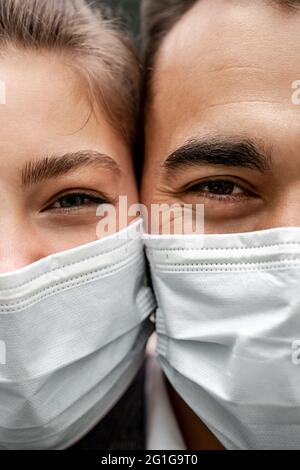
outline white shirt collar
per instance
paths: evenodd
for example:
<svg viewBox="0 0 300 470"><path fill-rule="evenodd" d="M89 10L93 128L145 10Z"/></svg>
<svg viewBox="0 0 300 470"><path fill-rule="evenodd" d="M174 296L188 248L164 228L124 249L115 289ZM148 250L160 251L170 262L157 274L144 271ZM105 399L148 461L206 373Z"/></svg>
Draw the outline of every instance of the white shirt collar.
<svg viewBox="0 0 300 470"><path fill-rule="evenodd" d="M147 450L187 450L175 416L169 398L161 369L155 357L148 357L146 369L146 389L147 411L147 437L146 446Z"/></svg>

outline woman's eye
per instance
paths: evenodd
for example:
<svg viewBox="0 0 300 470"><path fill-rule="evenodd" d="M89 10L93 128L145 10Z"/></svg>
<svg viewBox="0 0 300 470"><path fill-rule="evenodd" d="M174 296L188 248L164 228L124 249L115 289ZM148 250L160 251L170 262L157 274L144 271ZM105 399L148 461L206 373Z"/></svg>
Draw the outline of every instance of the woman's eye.
<svg viewBox="0 0 300 470"><path fill-rule="evenodd" d="M52 204L46 210L50 210L57 209L55 210L63 209L61 210L77 209L82 207L93 206L103 204L107 202L103 198L81 193L72 193L63 196L59 198Z"/></svg>

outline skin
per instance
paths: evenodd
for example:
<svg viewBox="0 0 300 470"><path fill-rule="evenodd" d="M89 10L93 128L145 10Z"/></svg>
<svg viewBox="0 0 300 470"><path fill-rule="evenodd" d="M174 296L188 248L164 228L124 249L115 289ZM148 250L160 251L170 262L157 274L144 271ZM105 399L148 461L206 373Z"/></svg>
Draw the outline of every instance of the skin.
<svg viewBox="0 0 300 470"><path fill-rule="evenodd" d="M143 202L150 207L151 203L194 203L205 204L205 233L227 233L253 231L282 226L300 226L300 107L292 102L292 83L300 78L300 65L298 45L300 38L300 12L282 8L258 1L201 0L183 17L167 35L162 43L155 61L150 103L147 111L146 134L146 155L142 193ZM260 169L237 166L232 163L208 164L195 156L193 165L173 169L171 174L166 171L165 164L168 157L190 140L201 142L215 139L228 143L239 139L255 141L258 150L265 155L268 168ZM192 449L222 448L200 421L170 387L170 395L188 447ZM230 182L229 191L222 191L224 180Z"/></svg>
<svg viewBox="0 0 300 470"><path fill-rule="evenodd" d="M118 209L118 195L128 196L128 204L137 202L137 192L129 147L122 137L112 126L99 106L89 101L86 84L76 72L67 65L66 61L52 53L45 53L12 50L0 57L0 78L6 87L6 103L0 105L0 189L3 196L0 202L0 272L4 273L16 270L51 254L69 249L98 239L96 228L100 216L96 216L96 208L103 202L113 204ZM56 170L59 165L68 170Z"/></svg>

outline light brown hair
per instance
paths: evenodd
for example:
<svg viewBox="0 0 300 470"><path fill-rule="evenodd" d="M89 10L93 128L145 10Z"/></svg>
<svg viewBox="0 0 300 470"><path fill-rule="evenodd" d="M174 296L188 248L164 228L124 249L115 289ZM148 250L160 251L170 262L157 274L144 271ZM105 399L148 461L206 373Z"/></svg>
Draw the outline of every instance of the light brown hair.
<svg viewBox="0 0 300 470"><path fill-rule="evenodd" d="M101 8L85 0L0 0L0 53L10 46L41 51L54 51L62 55L70 66L75 68L87 82L87 89L91 102L95 101L98 105L102 107L112 125L123 134L128 143L133 143L139 106L139 93L141 77L141 68L137 54L128 35L118 27L114 21L106 16Z"/></svg>

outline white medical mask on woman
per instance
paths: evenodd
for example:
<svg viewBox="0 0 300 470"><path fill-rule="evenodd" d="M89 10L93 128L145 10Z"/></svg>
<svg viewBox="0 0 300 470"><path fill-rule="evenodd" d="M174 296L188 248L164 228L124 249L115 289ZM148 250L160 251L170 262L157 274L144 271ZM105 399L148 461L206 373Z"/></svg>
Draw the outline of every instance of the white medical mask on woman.
<svg viewBox="0 0 300 470"><path fill-rule="evenodd" d="M258 232L237 234L172 237L167 239L157 236L144 236L158 305L156 320L158 337L157 352L162 367L168 379L178 393L227 449L300 449L300 258L300 228L279 228Z"/></svg>
<svg viewBox="0 0 300 470"><path fill-rule="evenodd" d="M60 449L68 447L92 429L120 398L133 379L143 361L145 344L152 328L148 318L154 307L152 292L144 284L145 268L143 246L139 233L141 221L137 221L121 232L101 240L50 256L15 272L0 275L0 340L5 361L0 361L0 449Z"/></svg>

